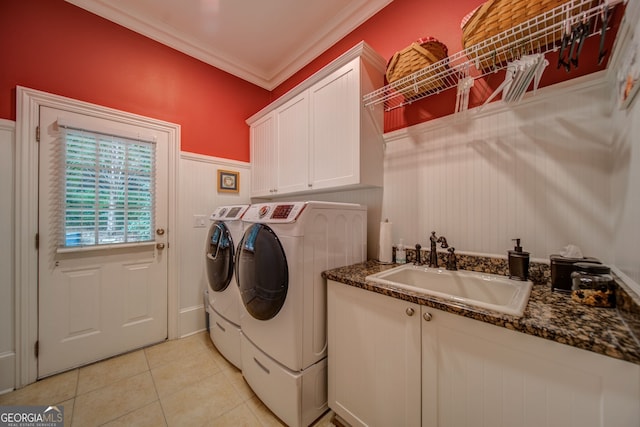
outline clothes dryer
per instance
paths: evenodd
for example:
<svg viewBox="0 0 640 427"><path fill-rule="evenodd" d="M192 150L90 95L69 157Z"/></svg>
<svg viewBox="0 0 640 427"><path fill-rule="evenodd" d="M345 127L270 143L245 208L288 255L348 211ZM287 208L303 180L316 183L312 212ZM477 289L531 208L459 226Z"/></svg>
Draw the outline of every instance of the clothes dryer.
<svg viewBox="0 0 640 427"><path fill-rule="evenodd" d="M327 409L327 391L326 280L320 275L325 270L364 261L366 256L367 207L354 204L319 202L288 202L251 205L242 219L247 226L236 256L236 274L242 302L241 327L241 352L244 377L259 398L283 421L290 426L309 425Z"/></svg>
<svg viewBox="0 0 640 427"><path fill-rule="evenodd" d="M235 255L237 244L241 239L244 231L241 219L250 205L231 205L218 207L210 217L211 223L206 242L206 270L209 289L209 332L212 342L224 357L241 370L240 316L241 310L240 296L235 278Z"/></svg>

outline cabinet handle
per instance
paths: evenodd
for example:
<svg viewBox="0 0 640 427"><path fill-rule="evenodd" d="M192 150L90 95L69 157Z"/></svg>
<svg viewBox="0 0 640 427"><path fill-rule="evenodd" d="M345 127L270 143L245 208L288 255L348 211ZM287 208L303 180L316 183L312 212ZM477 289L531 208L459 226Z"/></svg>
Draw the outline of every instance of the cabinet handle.
<svg viewBox="0 0 640 427"><path fill-rule="evenodd" d="M412 308L410 307L405 310L407 311L405 311L408 316L413 316L415 312L416 311Z"/></svg>
<svg viewBox="0 0 640 427"><path fill-rule="evenodd" d="M430 321L432 320L432 316L429 312L425 312L423 315L423 319L426 321Z"/></svg>

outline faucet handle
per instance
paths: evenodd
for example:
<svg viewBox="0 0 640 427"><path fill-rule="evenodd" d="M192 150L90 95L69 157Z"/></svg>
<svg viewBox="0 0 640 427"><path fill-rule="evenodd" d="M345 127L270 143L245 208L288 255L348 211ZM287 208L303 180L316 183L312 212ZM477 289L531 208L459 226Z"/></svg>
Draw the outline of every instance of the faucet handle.
<svg viewBox="0 0 640 427"><path fill-rule="evenodd" d="M444 236L440 236L437 240L437 243L441 243L441 248L447 248L449 247L446 239Z"/></svg>
<svg viewBox="0 0 640 427"><path fill-rule="evenodd" d="M423 263L421 260L421 246L418 242L415 246L416 256L414 264L418 266L423 265Z"/></svg>
<svg viewBox="0 0 640 427"><path fill-rule="evenodd" d="M457 270L457 257L455 253L455 247L450 247L446 250L450 253L447 257L446 269L449 270Z"/></svg>

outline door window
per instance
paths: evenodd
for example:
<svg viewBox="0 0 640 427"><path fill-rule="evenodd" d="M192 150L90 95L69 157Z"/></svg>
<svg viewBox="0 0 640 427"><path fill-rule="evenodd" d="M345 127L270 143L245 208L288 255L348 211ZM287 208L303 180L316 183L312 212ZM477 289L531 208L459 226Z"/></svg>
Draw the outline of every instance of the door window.
<svg viewBox="0 0 640 427"><path fill-rule="evenodd" d="M62 233L58 246L64 248L154 241L155 185L155 143L131 139L84 130L65 127L62 131L62 154L63 162L61 194L63 211L62 220Z"/></svg>

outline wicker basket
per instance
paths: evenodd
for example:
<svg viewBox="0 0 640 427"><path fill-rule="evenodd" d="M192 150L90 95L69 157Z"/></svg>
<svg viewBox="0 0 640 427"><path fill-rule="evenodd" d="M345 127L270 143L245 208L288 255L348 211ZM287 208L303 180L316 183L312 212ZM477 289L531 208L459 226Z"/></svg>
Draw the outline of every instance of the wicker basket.
<svg viewBox="0 0 640 427"><path fill-rule="evenodd" d="M435 38L429 37L430 38L421 39L402 50L394 54L388 64L386 73L387 81L397 90L403 92L406 99L430 91L436 90L444 86L444 81L440 78L432 78L444 71L448 68L448 62L444 60L441 66L437 66L426 75L420 78L425 82L418 86L417 91L413 82L404 82L393 85L393 83L433 64L442 61L448 57L448 50L446 46Z"/></svg>
<svg viewBox="0 0 640 427"><path fill-rule="evenodd" d="M549 12L553 9L567 3L572 0L488 0L473 12L470 17L465 17L466 22L463 21L463 46L467 51L467 55L471 60L480 57L480 68L485 71L506 60L513 60L515 56L530 53L537 48L542 48L547 46L539 46L540 41L520 40L522 43L521 47L496 59L493 53L501 48L500 44L487 47L481 50L468 49L469 47L485 41L496 35L519 25L531 19ZM563 17L559 15L555 17L550 16L540 21L539 26L549 27L563 21ZM556 42L562 38L562 29L543 40L549 45ZM502 45L515 41L506 37L501 41ZM584 6L581 11L589 9L590 3Z"/></svg>

